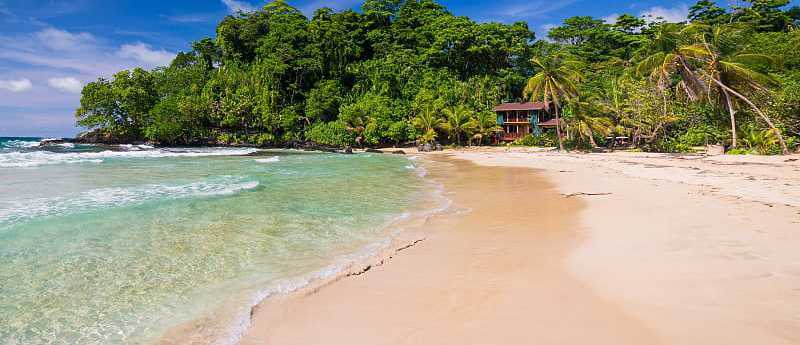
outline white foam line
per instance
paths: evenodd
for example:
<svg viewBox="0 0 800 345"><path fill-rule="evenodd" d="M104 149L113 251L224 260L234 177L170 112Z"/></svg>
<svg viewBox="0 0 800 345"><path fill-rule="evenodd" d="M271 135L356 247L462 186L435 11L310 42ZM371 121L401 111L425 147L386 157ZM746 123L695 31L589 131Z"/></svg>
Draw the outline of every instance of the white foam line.
<svg viewBox="0 0 800 345"><path fill-rule="evenodd" d="M100 163L109 158L151 158L176 157L232 156L245 155L257 152L257 149L238 149L216 148L206 148L204 149L163 149L153 150L119 151L56 153L44 151L28 152L13 152L0 154L0 167L14 168L17 167L36 167L44 165L80 163Z"/></svg>
<svg viewBox="0 0 800 345"><path fill-rule="evenodd" d="M204 197L232 195L244 190L254 189L259 186L259 181L248 181L241 177L228 176L211 180L191 183L183 185L162 185L156 184L125 188L104 188L91 190L69 197L44 198L0 204L0 224L13 224L28 221L42 217L57 216L109 207L121 207L140 204L152 200L171 200L192 197Z"/></svg>
<svg viewBox="0 0 800 345"><path fill-rule="evenodd" d="M273 163L281 161L279 160L281 159L277 156L272 156L274 157L259 159L255 159L255 162L260 163Z"/></svg>

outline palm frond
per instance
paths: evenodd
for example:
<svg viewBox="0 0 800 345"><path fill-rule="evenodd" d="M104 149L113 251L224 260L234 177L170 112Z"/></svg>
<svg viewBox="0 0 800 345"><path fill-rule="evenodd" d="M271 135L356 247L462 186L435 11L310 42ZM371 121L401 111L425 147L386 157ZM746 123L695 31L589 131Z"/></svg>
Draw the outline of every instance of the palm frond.
<svg viewBox="0 0 800 345"><path fill-rule="evenodd" d="M686 56L696 59L706 59L713 58L714 54L710 51L706 45L700 44L692 44L690 45L680 46L682 47L678 48L678 52Z"/></svg>
<svg viewBox="0 0 800 345"><path fill-rule="evenodd" d="M659 52L651 55L647 57L636 65L636 71L639 76L647 76L653 73L653 71L661 67L665 61L665 57L666 53Z"/></svg>
<svg viewBox="0 0 800 345"><path fill-rule="evenodd" d="M746 64L758 64L768 66L773 66L778 64L780 59L774 56L764 54L746 53L738 54L729 59L734 62Z"/></svg>
<svg viewBox="0 0 800 345"><path fill-rule="evenodd" d="M754 83L762 85L772 85L776 84L776 80L767 75L754 70L750 68L745 64L736 62L720 61L719 63L722 71L728 75L730 79L735 79L736 82L745 83Z"/></svg>

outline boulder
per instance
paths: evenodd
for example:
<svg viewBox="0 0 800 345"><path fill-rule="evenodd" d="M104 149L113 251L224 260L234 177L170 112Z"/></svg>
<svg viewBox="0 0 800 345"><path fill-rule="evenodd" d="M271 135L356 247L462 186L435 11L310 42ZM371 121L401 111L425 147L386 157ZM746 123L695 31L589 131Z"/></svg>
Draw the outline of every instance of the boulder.
<svg viewBox="0 0 800 345"><path fill-rule="evenodd" d="M423 152L432 152L434 148L430 143L425 143L427 144L422 145L420 151Z"/></svg>
<svg viewBox="0 0 800 345"><path fill-rule="evenodd" d="M58 145L68 143L69 141L65 139L44 139L40 141L39 146L42 147L54 145Z"/></svg>

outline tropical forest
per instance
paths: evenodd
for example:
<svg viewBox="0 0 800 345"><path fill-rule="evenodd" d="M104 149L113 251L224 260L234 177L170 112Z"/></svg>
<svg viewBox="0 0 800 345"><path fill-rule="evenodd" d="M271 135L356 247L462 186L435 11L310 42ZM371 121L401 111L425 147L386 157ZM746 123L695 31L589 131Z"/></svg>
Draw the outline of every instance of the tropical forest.
<svg viewBox="0 0 800 345"><path fill-rule="evenodd" d="M788 0L744 0L738 7L702 0L693 5L685 22L673 23L662 19L622 14L612 21L586 16L571 17L539 38L526 23L480 23L454 13L432 0L367 0L356 10L317 9L310 18L283 0L266 3L260 10L227 16L216 27L216 37L200 38L191 44L191 50L179 53L170 65L150 70L125 70L85 85L76 114L77 124L102 141L116 142L147 141L163 145L249 145L271 147L295 147L309 143L331 147L381 147L436 143L459 146L491 144L499 126L493 107L506 102L544 102L557 118L557 131L532 134L511 145L558 147L584 151L608 145L608 138L627 137L638 151L687 152L700 145L722 145L730 154L784 154L798 150L800 134L800 8L790 6Z"/></svg>

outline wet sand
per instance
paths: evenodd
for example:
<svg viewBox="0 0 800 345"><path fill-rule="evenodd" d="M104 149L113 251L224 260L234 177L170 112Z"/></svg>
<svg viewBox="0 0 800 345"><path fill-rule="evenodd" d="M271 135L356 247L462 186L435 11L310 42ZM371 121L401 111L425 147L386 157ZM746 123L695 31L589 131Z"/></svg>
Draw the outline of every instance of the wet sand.
<svg viewBox="0 0 800 345"><path fill-rule="evenodd" d="M800 195L800 160L796 157L710 156L628 153L600 154L563 154L522 149L484 148L423 155L431 178L443 184L454 204L449 212L430 219L425 226L407 231L400 243L417 243L401 252L392 252L353 272L358 273L303 292L265 301L253 313L252 326L240 344L655 344L784 345L800 343Z"/></svg>
<svg viewBox="0 0 800 345"><path fill-rule="evenodd" d="M366 270L320 287L265 301L254 310L251 328L239 344L371 344L658 344L659 340L647 325L613 301L597 293L594 288L577 277L569 268L571 253L586 241L578 218L586 203L579 198L565 198L545 176L531 169L504 167L482 167L466 161L439 156L429 156L422 162L429 171L429 177L443 184L453 204L449 211L429 219L424 226L406 231L406 241L415 245L376 259Z"/></svg>

